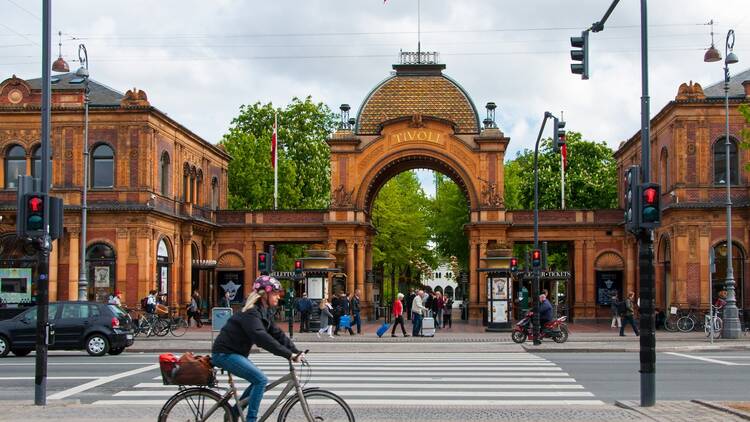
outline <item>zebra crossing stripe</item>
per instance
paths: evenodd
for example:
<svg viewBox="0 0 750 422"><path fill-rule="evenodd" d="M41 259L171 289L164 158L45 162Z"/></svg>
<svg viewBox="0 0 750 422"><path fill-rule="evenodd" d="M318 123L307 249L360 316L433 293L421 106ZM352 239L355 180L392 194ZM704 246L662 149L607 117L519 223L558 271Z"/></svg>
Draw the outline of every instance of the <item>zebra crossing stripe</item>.
<svg viewBox="0 0 750 422"><path fill-rule="evenodd" d="M563 405L574 406L580 405L589 406L605 406L604 402L600 400L572 400L568 399L562 400L475 400L453 399L452 400L435 403L430 403L431 406L452 406L476 407L507 406L559 406ZM91 403L95 405L108 406L131 405L163 407L165 400L131 399L123 399L121 400L101 400ZM351 406L384 406L393 405L395 399L362 399L355 398L345 400ZM415 400L400 398L398 400L398 406L409 406L424 407L426 403L423 399ZM265 399L261 401L261 406L269 406L274 401Z"/></svg>

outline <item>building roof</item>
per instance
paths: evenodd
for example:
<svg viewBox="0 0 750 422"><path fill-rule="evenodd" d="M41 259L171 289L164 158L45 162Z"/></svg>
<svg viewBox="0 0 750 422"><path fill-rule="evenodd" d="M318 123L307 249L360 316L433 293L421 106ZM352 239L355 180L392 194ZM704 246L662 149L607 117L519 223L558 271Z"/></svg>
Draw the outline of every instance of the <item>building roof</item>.
<svg viewBox="0 0 750 422"><path fill-rule="evenodd" d="M729 97L745 97L745 90L742 84L742 82L750 80L750 67L741 72L734 75L730 73L729 92ZM708 97L724 97L724 79L711 85L703 89L704 94Z"/></svg>
<svg viewBox="0 0 750 422"><path fill-rule="evenodd" d="M481 128L478 114L475 105L467 93L457 82L442 74L443 65L420 65L412 66L394 65L397 74L386 79L376 86L364 100L359 110L356 126L356 133L360 135L378 135L382 123L398 118L419 114L443 119L454 123L456 133L479 133Z"/></svg>
<svg viewBox="0 0 750 422"><path fill-rule="evenodd" d="M119 106L121 101L125 95L120 92L101 83L89 78L89 85L91 106ZM75 83L76 80L80 80L73 71L68 73L60 74L52 76L52 87L53 91L65 90L78 91L82 90L83 86L81 82ZM27 79L26 81L32 89L39 90L41 89L42 82L41 78Z"/></svg>

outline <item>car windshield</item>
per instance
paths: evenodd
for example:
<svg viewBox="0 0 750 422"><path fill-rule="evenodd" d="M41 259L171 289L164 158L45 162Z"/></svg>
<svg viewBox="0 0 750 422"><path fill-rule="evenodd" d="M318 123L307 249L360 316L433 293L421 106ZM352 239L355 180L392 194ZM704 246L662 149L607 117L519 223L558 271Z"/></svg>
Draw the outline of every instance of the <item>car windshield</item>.
<svg viewBox="0 0 750 422"><path fill-rule="evenodd" d="M109 304L108 306L115 316L119 318L127 315L127 314L122 308L118 306L113 304Z"/></svg>

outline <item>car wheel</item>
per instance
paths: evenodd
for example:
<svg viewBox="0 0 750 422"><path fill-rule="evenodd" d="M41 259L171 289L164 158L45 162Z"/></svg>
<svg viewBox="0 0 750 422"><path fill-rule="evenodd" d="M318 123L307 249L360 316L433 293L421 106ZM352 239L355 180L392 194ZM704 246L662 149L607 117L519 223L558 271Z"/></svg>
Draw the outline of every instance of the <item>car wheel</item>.
<svg viewBox="0 0 750 422"><path fill-rule="evenodd" d="M0 357L6 357L10 350L10 344L7 338L3 336L0 336Z"/></svg>
<svg viewBox="0 0 750 422"><path fill-rule="evenodd" d="M122 353L125 349L124 347L120 348L114 348L110 349L108 353L111 355L118 355Z"/></svg>
<svg viewBox="0 0 750 422"><path fill-rule="evenodd" d="M15 356L19 357L23 357L28 355L32 350L30 349L15 349L11 350Z"/></svg>
<svg viewBox="0 0 750 422"><path fill-rule="evenodd" d="M109 348L109 342L105 336L101 334L94 334L87 339L85 344L87 353L92 356L102 356L108 352Z"/></svg>

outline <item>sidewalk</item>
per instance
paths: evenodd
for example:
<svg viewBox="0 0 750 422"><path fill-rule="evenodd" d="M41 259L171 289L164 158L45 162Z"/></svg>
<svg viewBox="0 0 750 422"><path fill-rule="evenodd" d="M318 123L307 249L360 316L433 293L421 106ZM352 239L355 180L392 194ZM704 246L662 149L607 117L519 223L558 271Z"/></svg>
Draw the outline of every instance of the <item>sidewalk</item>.
<svg viewBox="0 0 750 422"><path fill-rule="evenodd" d="M353 336L342 330L333 340L324 335L319 339L315 333L298 333L299 324L295 322L293 339L298 345L317 353L354 351L371 348L377 343L379 350L390 352L404 352L425 351L444 352L470 349L471 352L505 351L562 352L639 352L639 339L630 331L626 337L620 337L617 329L610 329L608 324L569 324L570 337L566 343L558 344L548 340L537 346L528 341L521 345L513 343L509 332L486 332L484 326L462 322L455 323L452 328L438 330L435 337L402 337L400 333L395 338L390 336L390 331L380 338L375 334L380 322L369 322L362 325L362 334ZM743 336L737 340L716 339L712 345L702 332L680 333L656 331L656 348L658 352L674 351L685 352L707 350L750 350L750 336ZM125 351L133 352L187 351L206 352L210 350L212 334L208 325L200 329L192 328L182 337L174 337L170 335L164 337L136 338L135 344ZM280 323L280 327L286 331L289 325ZM437 348L428 345L437 343L441 346ZM407 323L407 331L412 327ZM219 333L213 333L214 338Z"/></svg>
<svg viewBox="0 0 750 422"><path fill-rule="evenodd" d="M678 421L704 422L713 421L750 421L750 413L737 408L743 406L747 409L750 403L705 402L693 400L691 401L663 401L650 408L640 408L637 402L629 401L617 402L616 405L592 406L570 405L562 406L536 406L532 408L524 407L491 406L480 408L443 408L439 409L409 407L394 405L387 408L353 407L358 422L377 422L424 421L445 422L458 420L473 421L541 421L545 422L564 421L604 421L609 422L650 420L667 422ZM151 406L116 407L84 405L76 401L55 402L43 407L34 406L31 402L5 401L0 400L0 421L45 422L49 420L55 420L59 422L99 422L103 420L110 422L154 422L158 413L158 408Z"/></svg>

